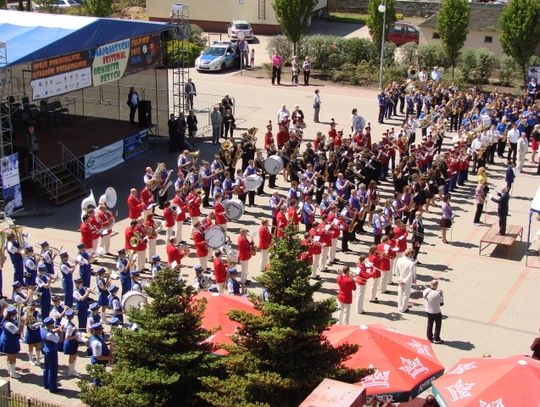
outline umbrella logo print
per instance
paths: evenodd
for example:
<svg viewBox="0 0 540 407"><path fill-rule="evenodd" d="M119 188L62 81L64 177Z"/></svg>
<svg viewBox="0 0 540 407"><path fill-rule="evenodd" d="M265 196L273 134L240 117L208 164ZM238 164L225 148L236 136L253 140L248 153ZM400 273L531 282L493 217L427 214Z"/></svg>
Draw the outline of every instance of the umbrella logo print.
<svg viewBox="0 0 540 407"><path fill-rule="evenodd" d="M428 372L428 368L423 365L419 358L411 359L400 357L402 363L402 367L398 368L408 374L413 378L417 378L415 377L422 373Z"/></svg>
<svg viewBox="0 0 540 407"><path fill-rule="evenodd" d="M412 341L408 343L419 355L423 355L427 356L432 357L432 353L430 351L428 346L421 343L413 339Z"/></svg>
<svg viewBox="0 0 540 407"><path fill-rule="evenodd" d="M463 364L459 364L455 369L448 373L448 374L457 375L461 375L466 372L470 370L472 370L476 368L476 362L472 362Z"/></svg>
<svg viewBox="0 0 540 407"><path fill-rule="evenodd" d="M475 386L475 383L464 383L460 378L455 384L447 387L446 388L450 394L453 402L454 402L467 397L472 397L470 392L471 388Z"/></svg>
<svg viewBox="0 0 540 407"><path fill-rule="evenodd" d="M364 388L374 387L378 387L389 388L389 379L390 371L377 371L369 376L368 376L362 380L362 384ZM373 368L373 365L370 364L369 368Z"/></svg>
<svg viewBox="0 0 540 407"><path fill-rule="evenodd" d="M500 397L499 399L491 402L485 402L481 400L480 401L480 407L505 407L505 406L502 399Z"/></svg>

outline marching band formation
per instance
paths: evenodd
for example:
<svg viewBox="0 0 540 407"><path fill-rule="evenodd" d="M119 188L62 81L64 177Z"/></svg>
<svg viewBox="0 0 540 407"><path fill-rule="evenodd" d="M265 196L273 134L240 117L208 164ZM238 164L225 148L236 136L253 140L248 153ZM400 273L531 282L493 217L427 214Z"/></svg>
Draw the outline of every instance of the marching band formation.
<svg viewBox="0 0 540 407"><path fill-rule="evenodd" d="M389 127L376 142L372 136L371 125L353 109L349 128L340 130L332 118L326 135L319 131L311 142L307 140L304 113L297 105L291 113L284 104L278 111L275 125L268 121L261 150L255 127L242 134L241 140L226 139L211 161L201 160L198 152L181 151L175 169L168 169L164 163L145 169L140 186L131 189L127 201L129 224L124 231L124 246L113 255L110 247L115 221L116 191L111 187L96 201L93 193L81 203L80 242L74 259L66 251L41 241L39 255L26 240L21 227L12 225L3 244L12 264L14 276L12 301L2 300L0 305L3 317L0 350L7 354L9 376L17 379L16 360L22 337L27 345L30 359L36 366L45 360L44 385L52 392L57 392L58 350L69 355L69 375L80 376L75 367L79 346L88 346L91 364L107 364L113 358L102 327L105 323L137 329L124 319L124 310L145 304L143 273L147 279L158 274L165 263L172 268L179 268L192 247L197 258L193 285L199 289L240 295L245 292L254 269L265 272L269 261L268 250L273 239L283 236L286 225L292 224L302 231L303 258L311 267L313 280L341 261L337 252L361 252L355 269L350 271L358 287L356 312L363 313L365 292L373 303L395 281L399 283L399 312L407 312L409 291L415 276L405 275L405 259L415 265L424 239L423 214L439 201L447 202L449 193L464 185L469 175L503 157L508 143L508 159L524 160L524 154L518 147L521 138L537 140L540 135L539 108L530 97L514 98L493 93L485 94L473 89L468 92L430 82L409 81L403 84L392 83L379 96L380 122L402 113L402 128ZM256 197L268 196L268 206L261 207L260 226L252 231L242 225L234 242L231 237L246 209L260 204ZM92 266L103 256L115 256L116 271ZM352 248L358 235L372 235L373 244L359 251ZM166 258L163 263L156 251L159 235L164 235ZM50 286L60 279L64 296L52 296ZM286 194L281 194L276 184L279 175L287 185ZM442 145L448 131L453 132L449 149ZM386 184L392 191L385 196L379 187ZM253 266L252 260L259 250L260 262ZM441 221L442 230L451 226Z"/></svg>

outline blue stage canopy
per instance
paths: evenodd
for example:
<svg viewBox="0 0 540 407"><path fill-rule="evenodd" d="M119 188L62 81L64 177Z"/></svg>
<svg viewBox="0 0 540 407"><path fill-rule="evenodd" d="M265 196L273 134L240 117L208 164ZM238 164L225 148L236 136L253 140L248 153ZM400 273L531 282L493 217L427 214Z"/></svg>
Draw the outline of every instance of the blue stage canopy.
<svg viewBox="0 0 540 407"><path fill-rule="evenodd" d="M11 66L54 57L78 51L93 49L103 45L122 40L168 30L171 26L163 23L116 19L73 16L4 10L0 10L0 42L6 43L7 66Z"/></svg>

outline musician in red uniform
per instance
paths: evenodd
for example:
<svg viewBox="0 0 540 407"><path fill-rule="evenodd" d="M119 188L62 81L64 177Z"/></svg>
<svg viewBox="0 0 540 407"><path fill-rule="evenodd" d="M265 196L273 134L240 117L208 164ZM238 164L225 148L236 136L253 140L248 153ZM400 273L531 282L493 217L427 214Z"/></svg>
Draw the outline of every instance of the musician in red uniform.
<svg viewBox="0 0 540 407"><path fill-rule="evenodd" d="M227 289L226 285L227 275L227 267L226 263L223 259L221 250L216 250L214 253L213 267L214 271L214 279L218 289L218 293L225 293Z"/></svg>
<svg viewBox="0 0 540 407"><path fill-rule="evenodd" d="M135 248L137 255L137 271L143 271L146 260L146 253L147 243L146 239L147 239L146 229L144 225L144 218L140 217L137 220L137 224L134 230L134 235L139 239L138 244Z"/></svg>
<svg viewBox="0 0 540 407"><path fill-rule="evenodd" d="M402 257L407 248L407 239L408 235L405 224L403 223L401 219L396 219L394 229L393 227L394 237L395 242L396 240L398 250L397 253L397 258Z"/></svg>
<svg viewBox="0 0 540 407"><path fill-rule="evenodd" d="M144 206L143 202L139 199L137 191L135 188L131 188L127 201L128 209L129 214L128 215L130 219L137 219L141 216Z"/></svg>
<svg viewBox="0 0 540 407"><path fill-rule="evenodd" d="M307 233L309 234L311 243L311 249L313 257L312 271L311 276L312 279L320 280L320 276L318 275L318 271L321 271L320 261L322 250L321 234L319 233L318 222L314 222L312 228Z"/></svg>
<svg viewBox="0 0 540 407"><path fill-rule="evenodd" d="M186 252L178 247L178 243L176 237L171 237L168 241L166 246L166 250L168 262L169 267L175 268L181 266L181 262L182 258L186 255Z"/></svg>
<svg viewBox="0 0 540 407"><path fill-rule="evenodd" d="M268 150L272 143L273 145L274 141L272 133L272 125L270 120L269 123L266 127L267 128L267 132L265 134L264 143L264 147L267 151Z"/></svg>
<svg viewBox="0 0 540 407"><path fill-rule="evenodd" d="M387 288L388 274L390 274L390 281L392 280L391 273L391 264L389 255L389 251L393 248L388 244L389 238L385 235L377 246L377 251L379 255L380 261L379 266L382 274L380 282L380 292L385 293Z"/></svg>
<svg viewBox="0 0 540 407"><path fill-rule="evenodd" d="M269 228L269 223L268 219L263 219L259 228L258 232L259 244L259 248L261 252L261 259L260 268L261 272L264 272L268 263L268 250L271 244L272 240L272 236L271 232Z"/></svg>
<svg viewBox="0 0 540 407"><path fill-rule="evenodd" d="M164 225L166 229L166 241L168 242L171 237L173 236L175 223L176 214L171 208L171 202L167 200L164 204L163 215L164 221Z"/></svg>
<svg viewBox="0 0 540 407"><path fill-rule="evenodd" d="M187 205L182 197L182 189L177 189L175 197L172 202L171 209L176 215L175 221L176 223L176 231L175 236L178 242L184 242L182 235L183 224L186 218L187 209Z"/></svg>
<svg viewBox="0 0 540 407"><path fill-rule="evenodd" d="M322 250L320 264L320 271L326 270L328 265L328 256L332 243L332 239L331 226L327 222L327 215L323 215L320 223L319 223L317 232L320 237L320 242L322 245Z"/></svg>
<svg viewBox="0 0 540 407"><path fill-rule="evenodd" d="M282 150L285 144L289 141L290 137L287 125L286 123L279 123L279 130L277 134L276 135L276 139L278 150Z"/></svg>
<svg viewBox="0 0 540 407"><path fill-rule="evenodd" d="M101 225L102 230L101 235L101 239L99 243L100 247L102 247L105 254L112 256L110 252L110 241L112 233L112 228L115 222L115 218L112 212L108 210L106 204L100 204L97 211L96 218Z"/></svg>
<svg viewBox="0 0 540 407"><path fill-rule="evenodd" d="M80 227L81 241L85 245L87 249L91 250L92 249L93 237L92 226L90 222L90 215L87 214L83 215L82 220Z"/></svg>
<svg viewBox="0 0 540 407"><path fill-rule="evenodd" d="M204 270L208 270L208 246L207 246L201 222L197 218L193 224L192 239L194 242L197 256L199 260L199 263Z"/></svg>
<svg viewBox="0 0 540 407"><path fill-rule="evenodd" d="M203 226L204 231L211 229L215 222L215 216L214 212L209 212L208 214L201 222Z"/></svg>
<svg viewBox="0 0 540 407"><path fill-rule="evenodd" d="M201 196L197 192L197 187L193 186L190 191L190 192L186 198L189 214L191 219L191 223L193 227L201 214L200 205L201 207L202 201Z"/></svg>
<svg viewBox="0 0 540 407"><path fill-rule="evenodd" d="M158 183L158 181L155 182L151 181L142 189L140 194L140 198L143 204L143 216L145 216L149 212L151 208L154 203L154 194L151 188L153 184L154 185Z"/></svg>
<svg viewBox="0 0 540 407"><path fill-rule="evenodd" d="M96 254L95 253L98 247L98 243L100 235L101 227L101 223L97 219L95 215L95 208L93 205L89 205L87 211L88 216L89 214L89 221L91 226L92 234L92 254Z"/></svg>
<svg viewBox="0 0 540 407"><path fill-rule="evenodd" d="M357 272L356 283L358 288L356 300L356 309L358 314L364 314L364 300L367 281L372 276L368 272L365 263L366 258L365 255L360 255L357 265Z"/></svg>
<svg viewBox="0 0 540 407"><path fill-rule="evenodd" d="M131 238L134 237L134 233L137 225L137 220L130 220L130 225L126 228L124 233L125 237L125 242L124 247L126 251L132 250L136 250L135 249L136 246L132 246L130 242Z"/></svg>
<svg viewBox="0 0 540 407"><path fill-rule="evenodd" d="M304 249L304 251L299 255L300 259L306 261L310 268L313 264L313 259L312 244L311 239L309 233L304 233L304 236L302 240L301 238L300 244Z"/></svg>
<svg viewBox="0 0 540 407"><path fill-rule="evenodd" d="M223 197L221 193L217 193L215 196L214 206L214 210L215 224L221 226L224 230L226 233L227 229L227 220L224 207L222 203L222 199Z"/></svg>
<svg viewBox="0 0 540 407"><path fill-rule="evenodd" d="M252 240L248 236L248 229L240 229L240 234L237 240L238 259L241 267L241 283L247 285L251 284L247 278L249 265L249 261L252 255Z"/></svg>
<svg viewBox="0 0 540 407"><path fill-rule="evenodd" d="M284 236L284 231L288 223L287 216L286 217L287 210L286 206L282 205L279 209L279 211L276 216L276 236L279 238Z"/></svg>
<svg viewBox="0 0 540 407"><path fill-rule="evenodd" d="M331 244L329 252L329 260L328 265L333 265L336 261L337 243L341 232L339 215L337 206L331 206L327 217L328 223L332 227L330 228L331 234Z"/></svg>
<svg viewBox="0 0 540 407"><path fill-rule="evenodd" d="M157 230L156 223L154 219L154 214L148 211L144 222L144 226L146 233L148 245L148 259L151 259L156 253L157 234Z"/></svg>
<svg viewBox="0 0 540 407"><path fill-rule="evenodd" d="M377 292L381 276L380 261L379 253L377 251L377 246L374 245L370 247L368 258L366 264L368 271L371 275L372 280L370 300L369 301L374 303L378 303Z"/></svg>
<svg viewBox="0 0 540 407"><path fill-rule="evenodd" d="M288 223L294 225L298 230L299 226L300 220L300 215L297 206L297 201L294 199L290 199L289 206L287 209L287 215Z"/></svg>

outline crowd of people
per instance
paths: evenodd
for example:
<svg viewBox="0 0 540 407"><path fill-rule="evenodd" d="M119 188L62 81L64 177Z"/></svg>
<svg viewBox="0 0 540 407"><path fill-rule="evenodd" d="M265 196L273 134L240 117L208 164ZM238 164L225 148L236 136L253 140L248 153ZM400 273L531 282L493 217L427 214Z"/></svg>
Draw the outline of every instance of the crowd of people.
<svg viewBox="0 0 540 407"><path fill-rule="evenodd" d="M393 116L403 125L387 128L382 135L373 135L370 123L352 108L350 124L340 130L332 118L325 133L308 134L306 116L298 105L290 112L285 104L268 121L261 144L254 128L234 138L235 129L231 98L227 95L212 113L212 143L222 146L211 160L203 160L190 150L184 134L189 125L175 119L168 129L175 140L171 152L181 148L176 167L168 170L163 162L143 170L140 185L133 186L126 200L130 222L124 233L124 247L112 249L110 240L115 224L115 215L105 202L85 204L76 256L72 261L68 251L59 251L42 241L39 255L17 232L9 233L6 249L14 271L12 304L2 300L3 317L0 348L7 356L10 377L17 378L16 357L20 350L19 339L24 337L32 363L41 364L41 348L45 357L44 384L52 393L57 391L58 349L69 355L69 375L78 376L75 366L79 346L87 345L92 363L107 364L112 356L104 336L104 323L137 329L124 320L122 301L130 292L144 293L143 275L148 280L166 266L179 269L192 248L197 259L193 284L196 288L237 295L245 293L251 283L249 276L256 270L264 272L269 265L269 249L273 240L282 236L291 223L302 233L303 259L311 266L311 279L320 279L323 271L337 271L339 323L348 324L353 299L357 313L363 314L366 290L369 302L377 303L393 284L398 288L397 312L409 313L409 299L425 235L423 214L440 205L441 242L452 244L447 233L455 220L450 196L477 175L475 224L480 224L487 193L487 170L498 161L507 166L506 185L500 191L500 233L504 235L509 195L514 177L513 166L521 173L529 144L532 150L531 161L535 162L540 134L540 106L534 103L537 91L518 97L442 86L439 81L428 79L389 84L377 97L381 122ZM426 335L431 342L440 344L442 292L434 279L423 292L428 317ZM263 206L257 231L241 226L236 237L230 237L246 207L259 206L264 198L269 204ZM103 256L114 256L117 270L111 272L94 265ZM344 252L358 255L355 267L348 267L340 257L338 247ZM157 253L159 235L165 235L167 258L162 260ZM320 97L317 90L314 96L314 122L319 122ZM51 285L61 279L62 295L51 295ZM284 195L276 188L279 175L287 187ZM373 242L367 246L358 244L362 235ZM253 264L257 251L261 253L258 265ZM277 163L277 170L266 164ZM274 73L279 85L279 70ZM174 133L184 128L181 137Z"/></svg>

